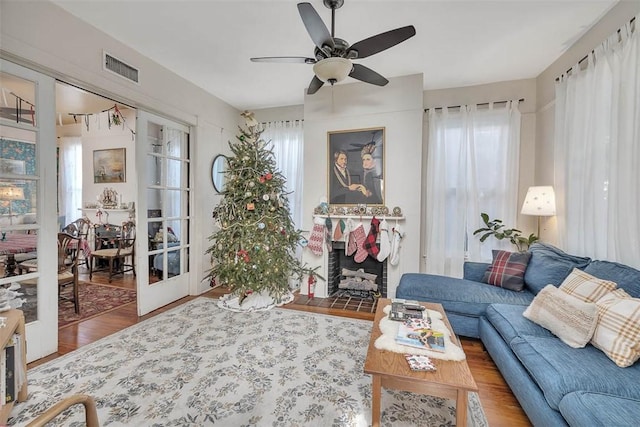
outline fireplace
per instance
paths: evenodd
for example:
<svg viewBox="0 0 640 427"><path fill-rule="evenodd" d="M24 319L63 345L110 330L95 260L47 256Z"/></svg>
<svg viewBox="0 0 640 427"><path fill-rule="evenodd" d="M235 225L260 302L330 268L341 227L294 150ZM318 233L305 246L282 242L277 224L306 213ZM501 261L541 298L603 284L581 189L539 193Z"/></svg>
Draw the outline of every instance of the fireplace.
<svg viewBox="0 0 640 427"><path fill-rule="evenodd" d="M345 293L350 296L371 297L375 294L379 293L382 298L387 297L387 261L378 261L369 256L361 263L355 262L353 255L348 257L345 253L345 243L340 241L334 241L332 244L333 250L328 253L327 291L327 295L332 296ZM342 269L347 269L353 271L361 269L366 273L372 274L376 276L377 292L364 291L355 289L340 289L339 284L343 278Z"/></svg>

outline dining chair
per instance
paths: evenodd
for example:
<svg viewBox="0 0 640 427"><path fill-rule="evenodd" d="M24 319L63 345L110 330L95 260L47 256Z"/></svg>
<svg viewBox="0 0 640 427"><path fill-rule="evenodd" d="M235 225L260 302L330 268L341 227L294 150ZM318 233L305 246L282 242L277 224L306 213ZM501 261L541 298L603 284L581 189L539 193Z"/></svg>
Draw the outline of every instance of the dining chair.
<svg viewBox="0 0 640 427"><path fill-rule="evenodd" d="M107 246L113 246L105 248L93 250L89 257L89 277L91 281L94 272L103 271L109 271L109 283L111 283L114 275L132 271L135 277L135 251L136 227L134 221L125 221L122 225L118 234L109 241ZM107 263L107 267L99 267L99 260L103 260ZM128 257L132 262L127 263Z"/></svg>
<svg viewBox="0 0 640 427"><path fill-rule="evenodd" d="M73 302L76 314L80 313L79 297L78 258L79 251L77 249L80 242L79 238L62 232L58 234L58 276L59 298ZM63 290L70 285L72 286L71 296L63 295Z"/></svg>

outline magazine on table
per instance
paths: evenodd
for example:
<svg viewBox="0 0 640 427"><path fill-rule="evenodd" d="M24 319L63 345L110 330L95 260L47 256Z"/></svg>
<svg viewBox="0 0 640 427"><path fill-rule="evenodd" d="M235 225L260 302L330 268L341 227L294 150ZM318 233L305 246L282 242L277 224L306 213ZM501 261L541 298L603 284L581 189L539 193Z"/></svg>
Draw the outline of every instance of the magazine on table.
<svg viewBox="0 0 640 427"><path fill-rule="evenodd" d="M426 319L408 319L398 325L398 333L396 337L396 342L400 344L421 349L424 349L441 352L445 352L445 336L443 332L432 329L431 320L428 316Z"/></svg>
<svg viewBox="0 0 640 427"><path fill-rule="evenodd" d="M411 370L416 371L435 371L436 367L432 361L429 357L425 355L406 354L404 355Z"/></svg>

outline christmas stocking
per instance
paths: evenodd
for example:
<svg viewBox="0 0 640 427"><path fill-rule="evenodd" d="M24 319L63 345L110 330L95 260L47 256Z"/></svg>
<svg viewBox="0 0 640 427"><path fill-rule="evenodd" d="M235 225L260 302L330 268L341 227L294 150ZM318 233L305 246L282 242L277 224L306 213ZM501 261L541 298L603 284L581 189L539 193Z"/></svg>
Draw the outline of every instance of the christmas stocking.
<svg viewBox="0 0 640 427"><path fill-rule="evenodd" d="M377 261L382 262L390 255L391 249L391 245L388 226L388 222L384 219L380 224L379 229L379 237L380 245L379 252L377 256Z"/></svg>
<svg viewBox="0 0 640 427"><path fill-rule="evenodd" d="M379 251L377 244L378 235L379 231L379 226L380 222L377 218L373 217L371 221L371 225L369 233L366 237L363 247L372 258L377 259Z"/></svg>
<svg viewBox="0 0 640 427"><path fill-rule="evenodd" d="M354 256L354 261L358 263L362 262L367 258L368 254L367 250L363 246L365 242L366 238L366 233L361 222L350 234L350 239L353 234L353 238L356 245L356 252Z"/></svg>
<svg viewBox="0 0 640 427"><path fill-rule="evenodd" d="M325 239L325 243L327 248L328 253L332 251L332 221L330 218L326 218L325 223L325 231L324 229L325 235L324 234Z"/></svg>
<svg viewBox="0 0 640 427"><path fill-rule="evenodd" d="M404 236L404 232L401 229L399 225L395 225L397 226L393 228L393 234L391 242L391 252L389 260L392 266L396 266L399 261L399 252L401 244L401 240Z"/></svg>
<svg viewBox="0 0 640 427"><path fill-rule="evenodd" d="M322 255L323 251L323 246L325 238L325 221L321 218L316 218L314 221L314 225L311 234L309 238L307 247L311 250L314 255Z"/></svg>
<svg viewBox="0 0 640 427"><path fill-rule="evenodd" d="M345 228L346 227L345 223L343 219L340 219L337 224L334 232L333 239L335 241L342 241L343 239Z"/></svg>
<svg viewBox="0 0 640 427"><path fill-rule="evenodd" d="M354 232L356 227L352 220L348 219L347 225L348 233L344 235L349 237L345 237L347 244L345 247L345 255L349 256L353 255L356 251L358 246L356 241Z"/></svg>

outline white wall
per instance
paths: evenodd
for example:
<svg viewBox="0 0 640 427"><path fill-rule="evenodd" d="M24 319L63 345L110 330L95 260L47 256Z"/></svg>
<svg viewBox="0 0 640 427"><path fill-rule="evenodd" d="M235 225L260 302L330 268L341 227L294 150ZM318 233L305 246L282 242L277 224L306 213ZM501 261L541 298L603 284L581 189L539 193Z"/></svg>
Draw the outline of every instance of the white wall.
<svg viewBox="0 0 640 427"><path fill-rule="evenodd" d="M215 155L226 150L226 140L220 138L220 132L234 135L241 118L238 111L227 104L136 52L127 46L97 30L52 3L46 1L30 2L3 1L0 19L1 57L126 104L178 120L192 126L192 156L194 160L193 203L191 207L193 231L192 254L203 254L208 246L207 238L213 231L212 210L217 198L211 185L210 169L211 161ZM103 50L140 70L140 85L135 84L102 69L102 56ZM208 289L208 285L198 283L209 267L206 257L193 256L191 292L195 293ZM55 183L50 183L50 189L55 192Z"/></svg>

